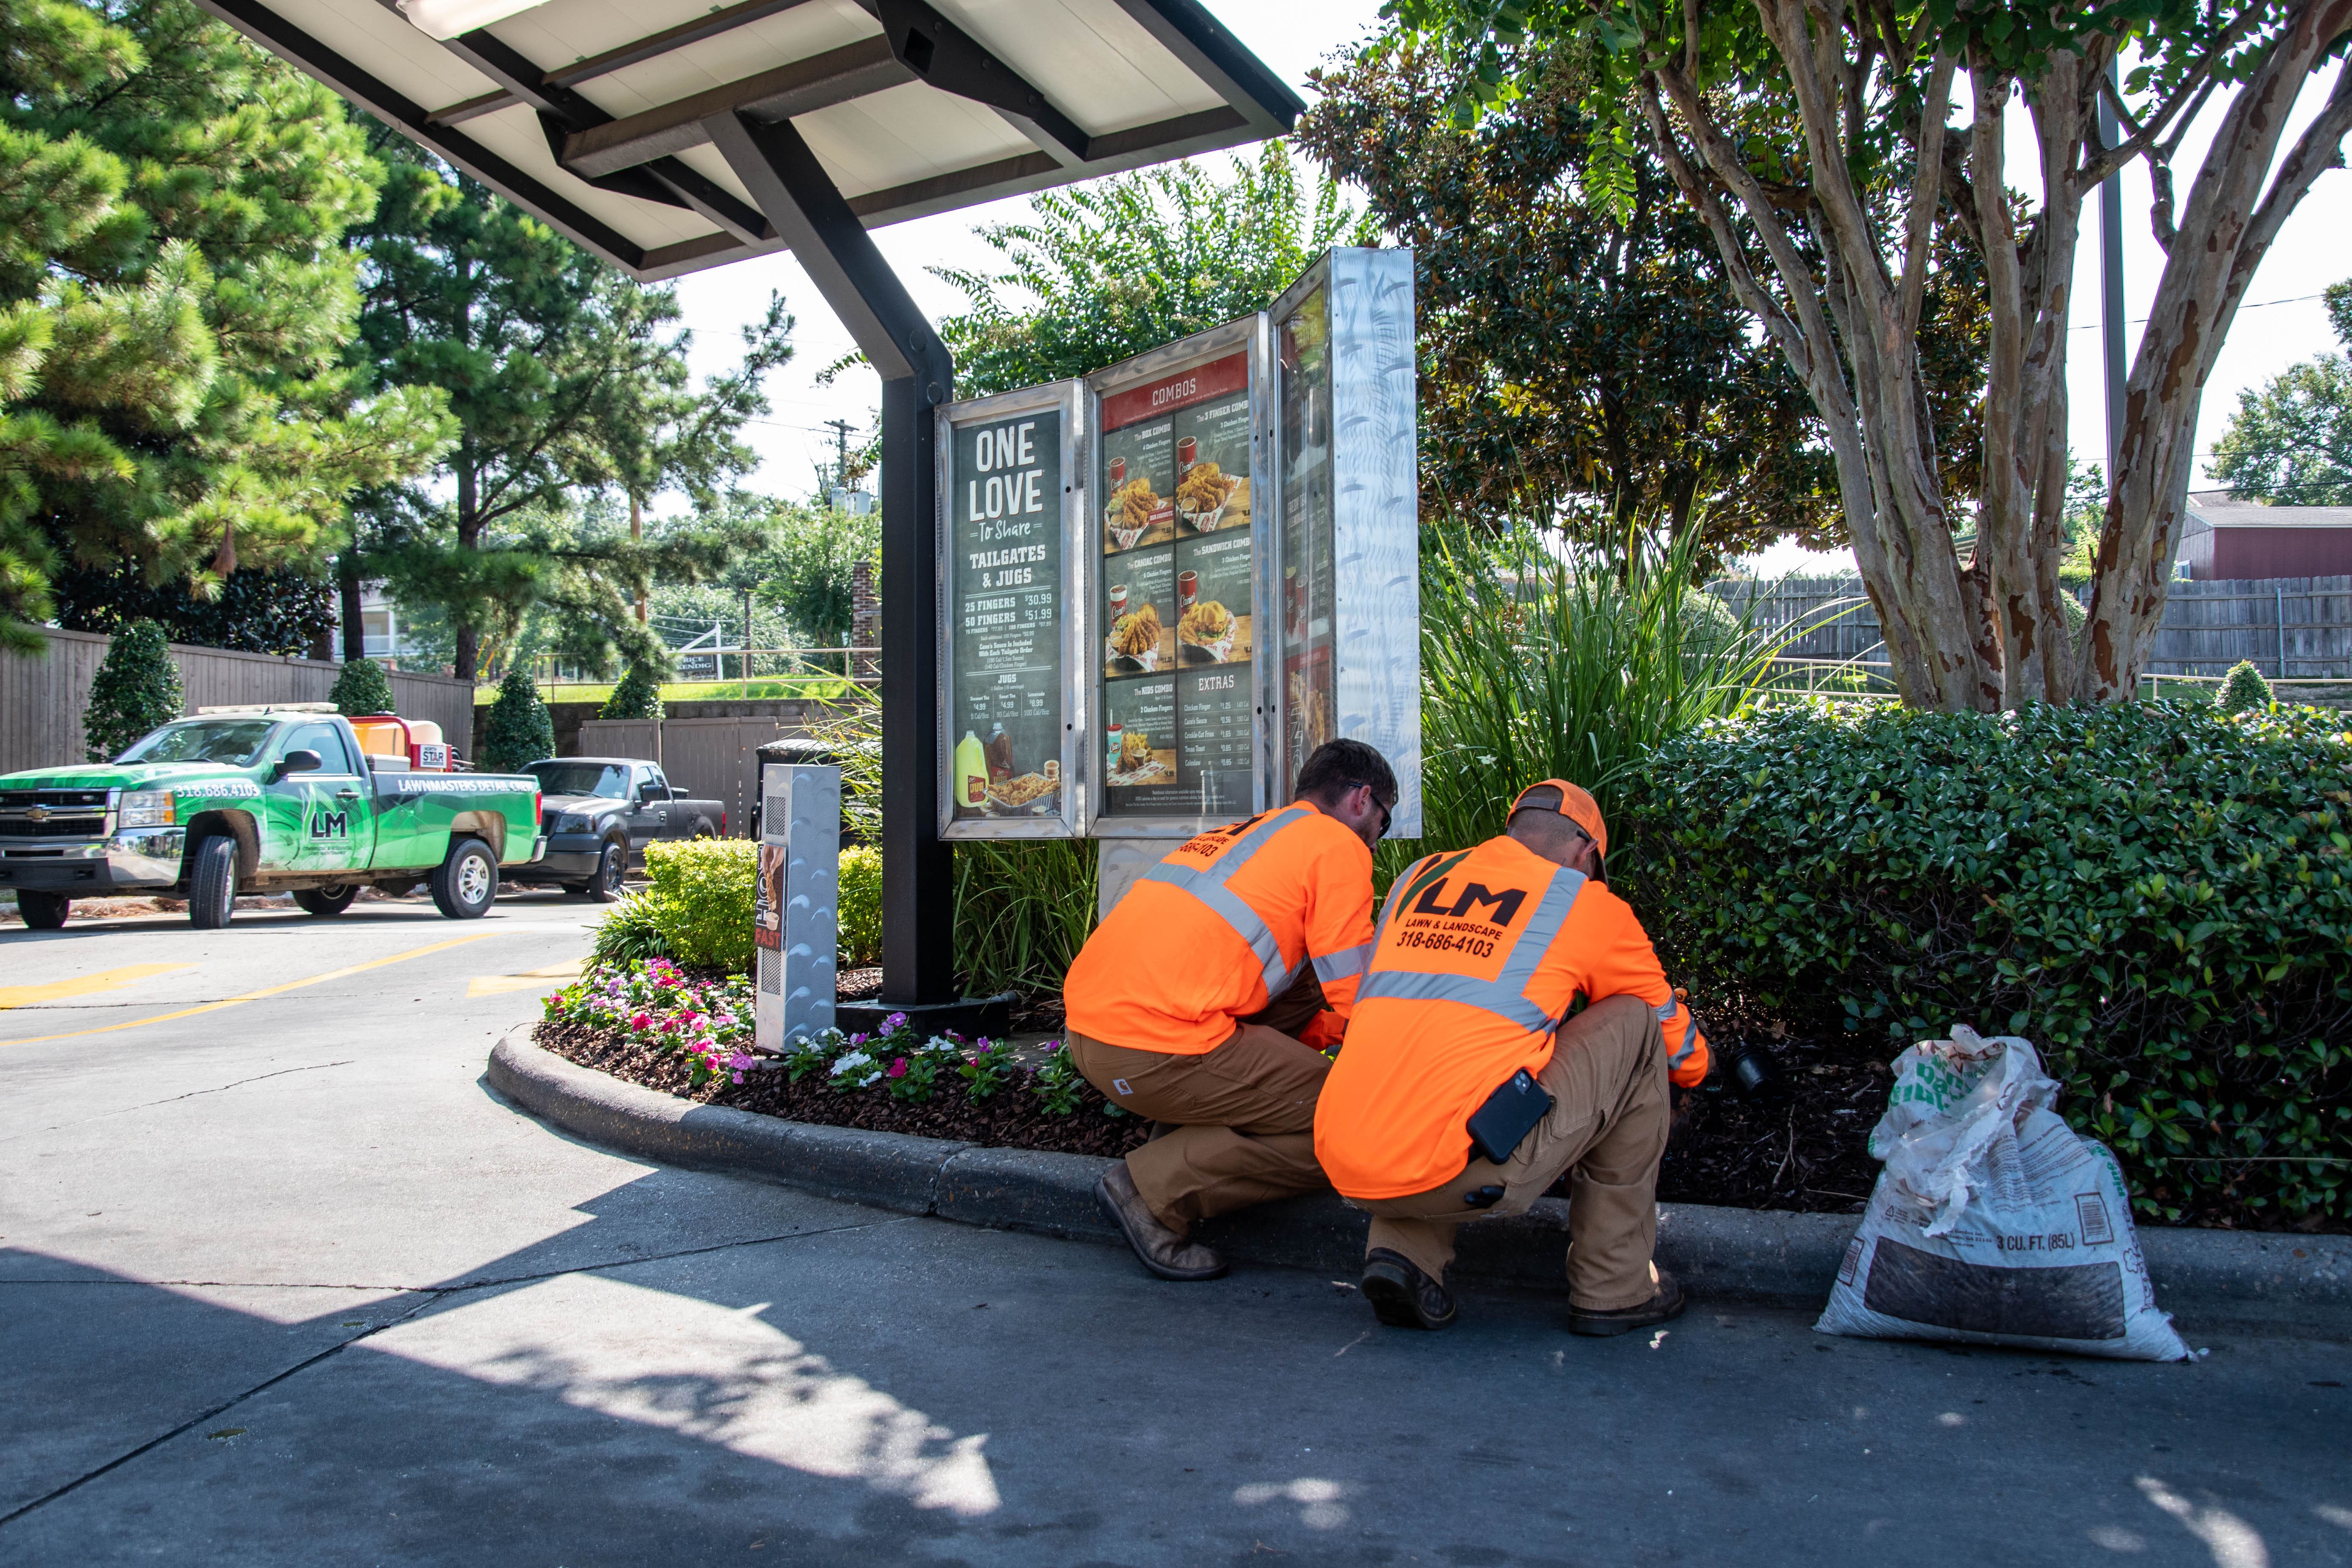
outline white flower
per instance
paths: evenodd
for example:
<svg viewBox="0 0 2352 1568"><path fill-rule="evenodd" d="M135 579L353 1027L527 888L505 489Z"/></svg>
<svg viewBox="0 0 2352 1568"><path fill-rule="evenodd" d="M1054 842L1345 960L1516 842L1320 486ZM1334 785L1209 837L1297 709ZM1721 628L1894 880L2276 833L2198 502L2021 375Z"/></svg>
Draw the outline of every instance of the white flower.
<svg viewBox="0 0 2352 1568"><path fill-rule="evenodd" d="M874 1058L862 1051L853 1051L835 1059L829 1069L832 1076L839 1076L862 1067L874 1066Z"/></svg>

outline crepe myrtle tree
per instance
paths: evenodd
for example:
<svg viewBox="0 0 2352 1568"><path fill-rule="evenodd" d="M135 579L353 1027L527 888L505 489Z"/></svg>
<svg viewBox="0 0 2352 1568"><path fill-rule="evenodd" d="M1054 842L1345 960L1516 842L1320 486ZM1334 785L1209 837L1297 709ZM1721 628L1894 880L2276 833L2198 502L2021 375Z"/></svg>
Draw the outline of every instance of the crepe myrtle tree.
<svg viewBox="0 0 2352 1568"><path fill-rule="evenodd" d="M1829 435L1845 519L1903 699L1919 708L1985 710L2035 700L2129 700L2162 616L2204 385L2247 285L2282 226L2352 129L2352 76L2340 71L2319 112L2290 146L2286 124L2303 88L2341 54L2352 30L2352 0L2126 0L2106 5L2007 4L2005 0L1391 0L1396 25L1474 61L1455 115L1474 121L1545 70L1569 61L1591 73L1594 108L1653 146L1722 254L1732 286L1803 382ZM2127 383L2116 484L2103 519L2084 632L2068 637L2058 571L2065 552L2066 344L2084 200L2103 179L2138 160L2153 179L2152 228L2168 258ZM1981 258L1989 316L1976 542L1964 560L1924 388L1920 315L1945 230L1957 229ZM2005 184L2014 99L2042 184L2038 206ZM2191 124L2225 97L2209 149L2179 200L2173 164ZM2102 100L2121 123L2113 146L2098 129Z"/></svg>

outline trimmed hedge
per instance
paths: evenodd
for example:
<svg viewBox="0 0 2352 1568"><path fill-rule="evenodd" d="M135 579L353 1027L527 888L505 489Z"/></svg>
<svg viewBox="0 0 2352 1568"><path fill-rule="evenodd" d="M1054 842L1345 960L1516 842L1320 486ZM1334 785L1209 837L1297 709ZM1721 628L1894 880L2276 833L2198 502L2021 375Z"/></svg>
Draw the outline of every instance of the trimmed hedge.
<svg viewBox="0 0 2352 1568"><path fill-rule="evenodd" d="M2061 1111L2116 1151L2149 1215L2267 1222L2352 1219L2352 743L2343 714L2288 706L2231 716L2210 705L2045 706L2002 715L1957 715L1812 702L1717 721L1658 749L1619 815L1627 852L1612 875L1642 911L1669 965L1704 1004L1710 995L1809 1034L1849 1031L1873 1055L1946 1034L1954 1022L2032 1039L2068 1091Z"/></svg>
<svg viewBox="0 0 2352 1568"><path fill-rule="evenodd" d="M624 900L599 923L594 942L595 956L607 963L625 963L661 957L693 970L729 973L748 973L752 963L758 845L749 840L698 839L646 845L648 889ZM867 847L842 850L839 868L838 963L841 969L880 961L880 853Z"/></svg>

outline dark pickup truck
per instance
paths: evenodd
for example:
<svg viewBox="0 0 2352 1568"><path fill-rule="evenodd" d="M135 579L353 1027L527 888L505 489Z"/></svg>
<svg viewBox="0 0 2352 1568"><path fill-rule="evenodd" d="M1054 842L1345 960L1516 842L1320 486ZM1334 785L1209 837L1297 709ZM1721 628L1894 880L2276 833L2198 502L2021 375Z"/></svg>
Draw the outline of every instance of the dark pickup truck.
<svg viewBox="0 0 2352 1568"><path fill-rule="evenodd" d="M728 826L725 807L719 802L675 795L660 765L639 758L574 757L540 760L521 770L540 780L541 828L548 844L542 858L507 872L508 881L526 885L551 885L602 903L618 896L631 859L641 860L644 846L655 841L724 836Z"/></svg>

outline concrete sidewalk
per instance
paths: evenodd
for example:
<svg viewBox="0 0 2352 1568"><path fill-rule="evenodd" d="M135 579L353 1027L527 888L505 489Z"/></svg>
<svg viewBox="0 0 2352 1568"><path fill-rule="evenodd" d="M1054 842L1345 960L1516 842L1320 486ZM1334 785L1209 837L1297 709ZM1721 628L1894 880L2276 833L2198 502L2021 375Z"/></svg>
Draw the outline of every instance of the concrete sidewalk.
<svg viewBox="0 0 2352 1568"><path fill-rule="evenodd" d="M1821 1339L1802 1313L1703 1301L1663 1335L1570 1339L1552 1292L1498 1284L1467 1290L1462 1325L1437 1336L1379 1330L1344 1279L1254 1265L1209 1286L1163 1286L1108 1248L912 1217L614 1155L543 1127L480 1083L489 1042L536 1009L534 991L477 985L578 955L585 936L553 906L493 938L163 1026L0 1047L0 1563L2085 1563L2271 1565L2352 1563L2352 1474L2345 1464L2352 1348L2221 1333L2202 1363L2152 1366ZM296 926L198 943L164 931L0 937L12 978L102 973L160 960L198 964L186 995L219 997L414 949L452 928ZM0 1037L39 1037L168 1011L152 990L123 988L37 1017L0 1013Z"/></svg>

